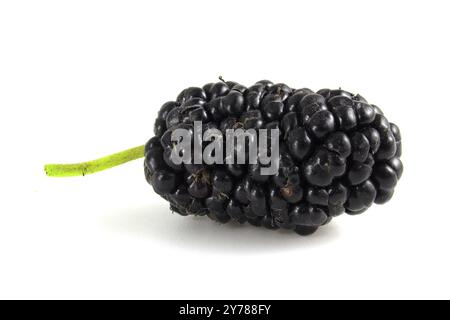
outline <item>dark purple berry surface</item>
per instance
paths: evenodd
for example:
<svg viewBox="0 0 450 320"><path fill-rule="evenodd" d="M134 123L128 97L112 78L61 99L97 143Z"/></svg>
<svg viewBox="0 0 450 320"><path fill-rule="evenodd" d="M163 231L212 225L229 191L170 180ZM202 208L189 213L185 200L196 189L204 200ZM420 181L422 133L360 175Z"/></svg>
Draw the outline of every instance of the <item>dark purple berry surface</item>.
<svg viewBox="0 0 450 320"><path fill-rule="evenodd" d="M306 88L294 89L282 83L275 84L264 79L249 87L231 81L206 84L202 87L191 87L183 90L174 100L163 104L154 125L154 135L145 146L145 177L156 192L169 202L171 210L182 215L205 215L214 220L223 223L234 221L274 229L282 228L292 230L301 235L308 235L345 212L351 215L359 214L367 210L373 203L382 204L390 200L403 171L401 156L401 137L399 127L389 122L379 107L368 103L361 95L342 90L323 89L316 92ZM279 129L280 165L277 173L270 176L261 175L262 163L252 164L174 164L169 156L174 144L170 140L171 132L178 128L193 130L193 121L203 121L203 130L214 128L224 131L228 129Z"/></svg>

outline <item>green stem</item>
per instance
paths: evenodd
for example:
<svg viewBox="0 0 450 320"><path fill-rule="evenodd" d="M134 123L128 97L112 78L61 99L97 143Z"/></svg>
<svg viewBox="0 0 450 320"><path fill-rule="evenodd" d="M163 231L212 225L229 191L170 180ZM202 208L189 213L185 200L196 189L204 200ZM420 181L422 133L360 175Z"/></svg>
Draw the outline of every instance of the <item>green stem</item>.
<svg viewBox="0 0 450 320"><path fill-rule="evenodd" d="M82 163L68 164L48 164L44 166L44 170L49 177L67 177L82 176L94 173L111 168L136 159L144 157L144 145L106 156L98 159Z"/></svg>

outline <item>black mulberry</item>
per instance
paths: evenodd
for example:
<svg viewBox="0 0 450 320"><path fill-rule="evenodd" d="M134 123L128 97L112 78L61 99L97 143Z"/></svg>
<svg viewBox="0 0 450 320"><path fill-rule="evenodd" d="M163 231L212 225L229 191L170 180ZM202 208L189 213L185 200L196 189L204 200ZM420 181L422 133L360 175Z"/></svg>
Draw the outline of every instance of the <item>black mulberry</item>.
<svg viewBox="0 0 450 320"><path fill-rule="evenodd" d="M362 213L374 203L381 204L386 202L392 197L395 187L403 172L403 166L401 160L401 138L399 128L388 121L377 106L369 104L362 96L339 89L335 90L323 89L316 92L306 88L295 90L282 83L278 84L263 80L248 88L237 83L223 81L185 89L178 96L176 100L165 103L160 110L154 126L154 137L145 145L145 169L147 181L151 184L156 192L169 201L172 210L183 215L206 215L212 219L224 223L232 220L273 229L283 228L293 230L301 235L309 235L335 217L345 212L352 215ZM174 165L165 155L171 153L175 144L170 140L170 133L177 128L193 128L193 121L203 121L204 128L218 128L224 133L229 129L279 129L279 171L271 176L261 175L262 163L244 164L215 163L210 165L198 164L188 164ZM218 143L226 145L225 138Z"/></svg>

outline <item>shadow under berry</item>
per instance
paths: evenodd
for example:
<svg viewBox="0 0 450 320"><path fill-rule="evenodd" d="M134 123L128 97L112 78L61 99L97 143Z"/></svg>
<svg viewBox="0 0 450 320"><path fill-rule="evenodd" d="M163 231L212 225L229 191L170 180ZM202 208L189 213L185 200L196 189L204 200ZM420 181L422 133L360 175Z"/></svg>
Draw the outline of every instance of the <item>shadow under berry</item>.
<svg viewBox="0 0 450 320"><path fill-rule="evenodd" d="M146 206L118 210L107 215L103 221L104 226L112 231L135 236L140 238L145 237L153 241L167 242L174 246L204 251L213 251L217 253L217 250L230 251L238 253L266 252L276 250L290 250L324 244L338 236L338 230L334 224L328 225L309 237L301 237L287 230L279 230L275 231L233 223L222 224L214 223L203 217L191 217L182 220L177 214L171 214L164 202L160 205Z"/></svg>

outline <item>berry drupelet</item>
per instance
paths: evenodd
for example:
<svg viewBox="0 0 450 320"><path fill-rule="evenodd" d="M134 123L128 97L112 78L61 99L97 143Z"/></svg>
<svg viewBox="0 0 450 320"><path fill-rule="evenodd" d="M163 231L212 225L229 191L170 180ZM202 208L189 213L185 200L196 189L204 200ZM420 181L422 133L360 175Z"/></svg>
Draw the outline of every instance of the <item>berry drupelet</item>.
<svg viewBox="0 0 450 320"><path fill-rule="evenodd" d="M154 125L154 135L145 146L145 177L156 192L169 202L171 210L182 215L206 215L217 222L225 223L232 220L241 223L247 222L255 226L263 226L269 229L290 229L301 235L309 235L344 212L353 215L362 213L374 203L383 204L391 199L396 185L402 174L403 166L401 160L401 138L399 128L394 124L389 122L378 107L370 104L361 96L340 89L336 90L324 89L314 92L308 88L293 89L283 83L275 84L266 80L260 81L249 87L221 79L221 82L207 84L202 87L191 87L182 91L175 100L163 104ZM202 121L204 129L215 128L224 132L228 129L280 129L279 140L280 151L278 172L271 176L263 176L260 171L262 164L187 164L175 165L168 157L174 145L169 136L174 129L181 128L192 130L194 121Z"/></svg>

